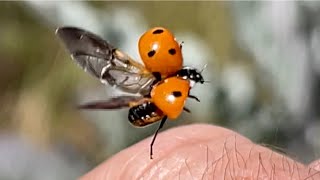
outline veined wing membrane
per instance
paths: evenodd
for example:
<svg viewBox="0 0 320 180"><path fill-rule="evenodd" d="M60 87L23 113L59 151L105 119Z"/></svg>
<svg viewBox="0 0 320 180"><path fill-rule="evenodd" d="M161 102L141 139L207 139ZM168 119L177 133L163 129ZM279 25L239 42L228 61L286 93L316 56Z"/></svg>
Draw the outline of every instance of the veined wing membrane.
<svg viewBox="0 0 320 180"><path fill-rule="evenodd" d="M84 30L78 28L72 27L61 27L56 30L56 34L62 41L74 60L86 71L95 76L100 78L102 68L113 62L113 51L115 51L114 47L99 37L94 34Z"/></svg>
<svg viewBox="0 0 320 180"><path fill-rule="evenodd" d="M61 27L56 30L56 34L62 41L74 60L87 72L93 75L98 78L103 82L106 82L112 86L116 86L121 89L127 92L132 93L138 93L147 90L142 90L147 86L151 85L154 78L148 71L146 71L143 65L135 61L128 55L118 50L106 41L94 34L85 30L74 27ZM118 73L113 73L117 71ZM126 78L126 80L122 79Z"/></svg>
<svg viewBox="0 0 320 180"><path fill-rule="evenodd" d="M139 93L143 95L148 95L151 90L152 85L155 80L156 80L154 76L152 74L146 75L140 74L133 71L128 71L124 68L120 66L112 66L114 67L106 68L106 69L103 73L101 80L104 83L106 80L109 84L113 84L122 90L126 92L133 93Z"/></svg>
<svg viewBox="0 0 320 180"><path fill-rule="evenodd" d="M118 96L104 101L100 101L92 102L80 105L78 108L83 109L114 109L125 108L130 106L130 103L139 101L139 100L143 99L143 97L133 96Z"/></svg>

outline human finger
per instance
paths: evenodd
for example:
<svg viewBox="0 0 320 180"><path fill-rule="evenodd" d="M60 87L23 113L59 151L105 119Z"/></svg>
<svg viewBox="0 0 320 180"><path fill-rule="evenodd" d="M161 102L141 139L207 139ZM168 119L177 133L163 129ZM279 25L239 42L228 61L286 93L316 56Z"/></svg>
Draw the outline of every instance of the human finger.
<svg viewBox="0 0 320 180"><path fill-rule="evenodd" d="M198 124L174 128L161 133L159 135L154 146L154 159L149 159L149 151L150 137L120 152L85 175L81 179L147 179L231 179L257 179L261 178L274 179L304 179L320 177L318 172L284 155L262 146L254 144L250 140L231 130L216 126Z"/></svg>

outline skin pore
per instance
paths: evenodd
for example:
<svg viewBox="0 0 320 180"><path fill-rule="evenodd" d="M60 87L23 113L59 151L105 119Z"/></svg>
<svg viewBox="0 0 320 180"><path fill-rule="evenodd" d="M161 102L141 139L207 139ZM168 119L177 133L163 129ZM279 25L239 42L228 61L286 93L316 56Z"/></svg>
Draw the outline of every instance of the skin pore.
<svg viewBox="0 0 320 180"><path fill-rule="evenodd" d="M303 164L283 154L281 154L263 146L255 144L248 139L237 133L231 130L216 126L200 124L195 124L169 129L159 134L157 141L154 146L154 153L153 160L149 160L149 151L150 137L128 148L123 150L101 164L79 179L84 180L121 179L231 179L239 180L264 179L306 179L315 180L320 179L320 160L314 162L308 165Z"/></svg>

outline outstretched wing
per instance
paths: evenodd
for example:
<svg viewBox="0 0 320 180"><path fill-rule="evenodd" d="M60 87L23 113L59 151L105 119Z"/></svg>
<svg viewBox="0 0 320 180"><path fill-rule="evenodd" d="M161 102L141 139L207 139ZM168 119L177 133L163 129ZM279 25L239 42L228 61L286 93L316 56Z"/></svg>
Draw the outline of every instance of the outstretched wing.
<svg viewBox="0 0 320 180"><path fill-rule="evenodd" d="M110 99L104 101L100 101L92 102L84 104L78 106L78 108L83 109L102 109L100 110L107 109L117 109L129 107L131 102L137 102L142 99L143 99L143 97L133 96L117 96L119 97L114 97Z"/></svg>
<svg viewBox="0 0 320 180"><path fill-rule="evenodd" d="M116 49L114 47L99 37L87 31L78 28L72 27L61 27L56 30L57 35L62 41L74 60L87 72L99 78L100 78L101 74L102 68L112 63L113 58L113 53Z"/></svg>
<svg viewBox="0 0 320 180"><path fill-rule="evenodd" d="M117 87L126 92L133 93L139 93L143 94L150 91L150 86L155 79L152 74L145 69L143 65L135 61L126 54L117 49L107 42L98 36L92 33L82 29L74 27L61 27L56 30L56 34L62 41L74 60L87 72L100 79L104 83Z"/></svg>

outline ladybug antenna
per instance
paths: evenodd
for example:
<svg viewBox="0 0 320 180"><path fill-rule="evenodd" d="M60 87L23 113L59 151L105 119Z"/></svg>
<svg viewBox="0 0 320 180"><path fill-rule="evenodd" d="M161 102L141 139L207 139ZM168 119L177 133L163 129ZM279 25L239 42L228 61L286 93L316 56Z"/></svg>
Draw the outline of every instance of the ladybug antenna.
<svg viewBox="0 0 320 180"><path fill-rule="evenodd" d="M208 64L205 64L201 70L200 71L201 74L206 68Z"/></svg>

